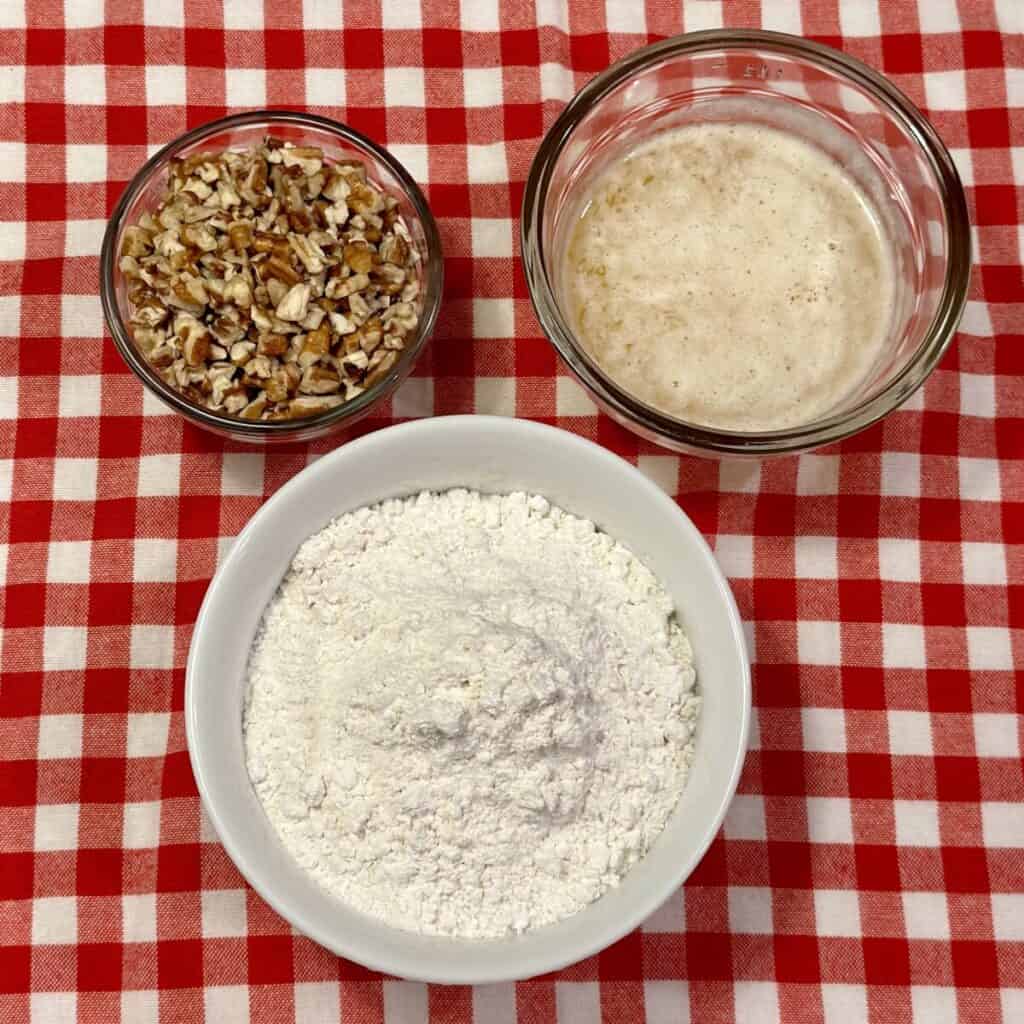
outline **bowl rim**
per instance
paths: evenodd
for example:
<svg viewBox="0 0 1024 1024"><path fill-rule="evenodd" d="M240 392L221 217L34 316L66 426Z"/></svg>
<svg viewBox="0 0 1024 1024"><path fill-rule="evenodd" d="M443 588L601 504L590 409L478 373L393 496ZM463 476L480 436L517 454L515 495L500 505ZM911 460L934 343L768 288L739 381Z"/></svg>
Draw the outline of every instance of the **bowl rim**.
<svg viewBox="0 0 1024 1024"><path fill-rule="evenodd" d="M387 149L340 121L295 110L261 109L233 114L200 124L168 142L142 165L125 187L107 223L101 247L99 264L100 294L104 318L119 353L141 383L166 404L192 422L218 433L226 432L246 440L291 440L356 420L377 402L391 394L411 371L434 329L441 305L444 281L444 256L439 229L422 190L402 164ZM164 381L137 349L119 310L114 283L118 267L117 239L127 210L174 153L227 130L261 124L317 128L336 136L355 149L364 151L386 166L402 187L423 229L427 253L424 274L423 301L416 337L386 376L356 398L323 412L293 420L244 420L196 404Z"/></svg>
<svg viewBox="0 0 1024 1024"><path fill-rule="evenodd" d="M543 138L530 167L521 205L520 249L531 302L544 333L573 374L617 420L648 437L691 452L716 454L765 455L794 453L837 442L872 425L900 405L925 381L952 343L967 299L972 261L969 215L963 185L951 155L932 125L912 101L887 78L867 64L835 48L787 33L750 29L712 29L675 36L635 50L590 80L576 93ZM886 106L916 143L934 175L943 199L949 255L941 297L924 338L904 368L877 394L845 411L786 429L763 431L741 431L713 428L671 416L638 399L619 385L587 354L562 315L549 279L543 252L543 205L558 156L589 108L637 72L669 57L711 50L734 50L748 48L801 57L857 84Z"/></svg>
<svg viewBox="0 0 1024 1024"><path fill-rule="evenodd" d="M752 711L751 667L742 621L732 590L702 533L676 502L630 463L596 443L556 427L527 420L496 416L457 415L416 420L380 429L336 449L300 471L265 502L244 527L208 587L193 631L186 667L184 710L189 758L203 806L226 852L249 884L278 914L307 936L334 953L378 971L405 979L443 984L478 984L520 980L563 968L602 950L638 926L686 880L702 859L719 830L736 791L747 752ZM205 645L217 644L208 625L216 606L226 601L227 579L248 556L254 537L275 508L334 472L333 467L361 449L387 448L412 433L432 434L440 438L467 432L477 436L481 430L504 433L526 444L564 444L568 456L583 452L627 475L648 500L671 512L691 541L698 558L706 562L728 621L730 644L741 668L737 682L740 706L739 741L727 764L727 783L691 852L632 904L613 926L596 930L570 948L561 947L557 956L526 955L527 966L518 966L522 957L499 969L486 969L453 959L445 973L419 969L413 955L390 950L383 957L364 954L358 935L332 932L311 921L271 879L270 869L263 871L220 812L219 804L211 796L211 783L217 772L216 758L198 742L203 726L198 704L199 673Z"/></svg>

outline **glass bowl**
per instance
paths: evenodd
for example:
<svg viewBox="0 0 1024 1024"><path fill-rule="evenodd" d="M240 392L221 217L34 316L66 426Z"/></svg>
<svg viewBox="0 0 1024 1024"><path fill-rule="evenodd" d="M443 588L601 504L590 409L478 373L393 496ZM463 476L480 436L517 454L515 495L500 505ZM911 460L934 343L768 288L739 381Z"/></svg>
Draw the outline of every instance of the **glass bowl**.
<svg viewBox="0 0 1024 1024"><path fill-rule="evenodd" d="M963 188L950 155L927 120L902 93L875 70L831 48L786 34L743 30L715 30L678 36L636 51L593 79L574 97L546 135L533 162L524 193L521 227L522 257L531 298L542 329L576 378L605 412L639 435L673 450L706 455L772 455L804 451L835 442L869 426L906 400L935 367L953 338L967 294L971 262L969 224ZM752 432L720 429L678 419L643 402L616 383L582 346L562 309L560 272L570 232L579 215L590 184L609 164L656 134L687 125L710 122L760 124L799 137L838 162L871 201L891 248L896 277L894 309L885 345L866 378L825 416L785 429Z"/></svg>
<svg viewBox="0 0 1024 1024"><path fill-rule="evenodd" d="M147 389L190 422L224 437L255 443L308 440L349 427L391 394L407 378L433 331L441 300L443 281L443 261L439 232L422 192L403 166L386 150L344 124L321 117L292 111L258 111L235 115L204 124L179 137L151 157L130 182L110 218L102 244L100 264L100 292L105 319L121 356ZM418 326L391 372L362 394L326 412L292 420L248 421L198 405L166 383L136 347L128 321L127 283L118 266L124 230L159 203L166 186L170 161L204 150L245 149L270 134L294 144L321 147L328 162L355 158L364 162L369 178L399 201L398 210L420 255L420 312Z"/></svg>

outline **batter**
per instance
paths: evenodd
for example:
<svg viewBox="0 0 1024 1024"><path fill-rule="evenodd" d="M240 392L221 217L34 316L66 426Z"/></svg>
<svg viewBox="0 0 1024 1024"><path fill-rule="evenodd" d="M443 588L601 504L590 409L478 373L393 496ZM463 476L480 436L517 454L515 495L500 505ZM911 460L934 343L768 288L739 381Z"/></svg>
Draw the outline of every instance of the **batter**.
<svg viewBox="0 0 1024 1024"><path fill-rule="evenodd" d="M612 378L640 399L677 418L721 429L752 431L789 428L830 413L864 380L884 344L894 303L894 258L867 198L841 168L824 153L795 137L758 124L706 124L684 127L656 137L605 169L595 180L569 239L563 286L572 327L589 352Z"/></svg>

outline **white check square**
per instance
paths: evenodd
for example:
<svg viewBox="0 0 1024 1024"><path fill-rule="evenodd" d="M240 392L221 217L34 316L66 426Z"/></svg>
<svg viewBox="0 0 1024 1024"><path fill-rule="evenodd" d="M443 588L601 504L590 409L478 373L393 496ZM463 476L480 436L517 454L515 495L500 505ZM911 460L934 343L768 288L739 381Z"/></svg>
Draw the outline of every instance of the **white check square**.
<svg viewBox="0 0 1024 1024"><path fill-rule="evenodd" d="M343 6L341 0L303 0L302 7L302 27L306 30L317 29L322 30L339 29L343 28Z"/></svg>
<svg viewBox="0 0 1024 1024"><path fill-rule="evenodd" d="M164 496L175 496L179 493L181 457L177 452L157 455L142 456L139 460L137 493L141 497Z"/></svg>
<svg viewBox="0 0 1024 1024"><path fill-rule="evenodd" d="M424 70L420 67L385 67L384 72L384 90L385 102L388 107L404 107L425 108L425 91Z"/></svg>
<svg viewBox="0 0 1024 1024"><path fill-rule="evenodd" d="M840 623L825 621L797 620L797 641L800 661L809 664L836 665L841 663Z"/></svg>
<svg viewBox="0 0 1024 1024"><path fill-rule="evenodd" d="M102 378L98 375L90 374L88 375L61 375L58 384L58 409L60 417L99 417L101 406L101 386Z"/></svg>
<svg viewBox="0 0 1024 1024"><path fill-rule="evenodd" d="M432 416L434 411L434 379L427 377L408 377L395 393L392 400L392 407L393 415L398 418L414 418Z"/></svg>
<svg viewBox="0 0 1024 1024"><path fill-rule="evenodd" d="M926 712L899 710L891 710L887 712L890 751L896 755L911 755L932 756L933 750L930 715Z"/></svg>
<svg viewBox="0 0 1024 1024"><path fill-rule="evenodd" d="M266 103L266 71L261 68L230 68L225 70L225 88L227 105L234 108L255 107L264 107Z"/></svg>
<svg viewBox="0 0 1024 1024"><path fill-rule="evenodd" d="M90 257L99 252L107 222L97 218L89 219L71 220L66 223L64 253L66 257Z"/></svg>
<svg viewBox="0 0 1024 1024"><path fill-rule="evenodd" d="M312 106L343 107L346 103L346 83L344 70L339 68L314 67L305 69L306 104Z"/></svg>
<svg viewBox="0 0 1024 1024"><path fill-rule="evenodd" d="M749 794L737 794L731 803L724 822L725 833L730 839L760 841L765 840L767 835L764 802L762 796Z"/></svg>
<svg viewBox="0 0 1024 1024"><path fill-rule="evenodd" d="M807 808L808 830L811 842L826 844L850 844L853 840L852 818L850 800L846 798L836 797L807 797Z"/></svg>
<svg viewBox="0 0 1024 1024"><path fill-rule="evenodd" d="M103 105L106 101L106 67L100 63L89 65L67 65L64 70L65 92L68 102L79 105Z"/></svg>
<svg viewBox="0 0 1024 1024"><path fill-rule="evenodd" d="M45 714L40 717L37 747L37 755L39 759L68 759L81 758L83 725L82 715L76 714Z"/></svg>
<svg viewBox="0 0 1024 1024"><path fill-rule="evenodd" d="M845 714L843 709L834 708L804 707L801 712L803 740L802 744L804 751L844 753L847 748Z"/></svg>
<svg viewBox="0 0 1024 1024"><path fill-rule="evenodd" d="M470 32L496 32L500 28L499 7L498 0L473 0L473 2L463 5L460 16L460 25L463 31Z"/></svg>
<svg viewBox="0 0 1024 1024"><path fill-rule="evenodd" d="M919 497L921 492L920 488L921 478L920 455L916 453L887 452L882 454L881 481L881 495L886 496L900 496Z"/></svg>
<svg viewBox="0 0 1024 1024"><path fill-rule="evenodd" d="M31 993L29 1004L30 1014L30 1024L74 1024L78 1019L77 992L39 992Z"/></svg>
<svg viewBox="0 0 1024 1024"><path fill-rule="evenodd" d="M878 542L879 566L880 579L901 582L919 583L921 579L920 556L920 542L915 539L893 538L880 538Z"/></svg>
<svg viewBox="0 0 1024 1024"><path fill-rule="evenodd" d="M766 887L738 886L728 887L728 910L730 931L734 933L761 934L772 934L774 930L772 907L772 890Z"/></svg>
<svg viewBox="0 0 1024 1024"><path fill-rule="evenodd" d="M489 144L470 144L466 146L468 178L470 184L502 183L508 180L508 162L504 143L497 142Z"/></svg>
<svg viewBox="0 0 1024 1024"><path fill-rule="evenodd" d="M743 534L719 534L715 540L714 554L723 572L731 578L737 579L741 578L746 579L752 578L754 561L752 536Z"/></svg>
<svg viewBox="0 0 1024 1024"><path fill-rule="evenodd" d="M755 1021L767 1024L778 1024L780 1017L778 987L775 982L751 981L735 981L734 986L734 998L737 1021Z"/></svg>
<svg viewBox="0 0 1024 1024"><path fill-rule="evenodd" d="M855 3L839 4L838 8L840 29L840 33L846 37L875 37L881 35L881 27L878 6L878 0L859 0Z"/></svg>
<svg viewBox="0 0 1024 1024"><path fill-rule="evenodd" d="M62 334L65 339L76 338L101 338L103 334L103 323L100 303L96 295L74 295L64 294L61 300L61 326Z"/></svg>
<svg viewBox="0 0 1024 1024"><path fill-rule="evenodd" d="M967 626L966 630L969 668L976 670L1013 670L1014 660L1011 635L1010 630L1000 627Z"/></svg>
<svg viewBox="0 0 1024 1024"><path fill-rule="evenodd" d="M32 902L32 941L33 945L50 944L74 944L77 940L77 897L36 897Z"/></svg>
<svg viewBox="0 0 1024 1024"><path fill-rule="evenodd" d="M419 3L412 3L407 0L382 0L381 7L381 22L384 29L416 30L422 27L422 13ZM463 28L467 27L463 21Z"/></svg>
<svg viewBox="0 0 1024 1024"><path fill-rule="evenodd" d="M65 148L65 166L68 183L86 183L105 182L108 176L106 147L101 145L80 143L69 143Z"/></svg>
<svg viewBox="0 0 1024 1024"><path fill-rule="evenodd" d="M153 989L125 991L121 993L121 1020L133 1024L159 1024L159 992Z"/></svg>
<svg viewBox="0 0 1024 1024"><path fill-rule="evenodd" d="M949 915L946 894L942 892L904 891L902 897L906 934L908 939L925 939L948 940L950 936Z"/></svg>
<svg viewBox="0 0 1024 1024"><path fill-rule="evenodd" d="M91 501L95 499L98 467L97 461L92 458L58 458L54 460L53 485L53 496L55 500L68 501Z"/></svg>
<svg viewBox="0 0 1024 1024"><path fill-rule="evenodd" d="M134 545L133 577L137 582L174 582L177 578L177 540L161 538L135 538Z"/></svg>
<svg viewBox="0 0 1024 1024"><path fill-rule="evenodd" d="M967 109L966 73L962 70L927 71L923 74L926 107L934 111L963 111Z"/></svg>
<svg viewBox="0 0 1024 1024"><path fill-rule="evenodd" d="M128 849L152 849L159 845L160 829L161 805L159 801L125 803L123 811L123 846Z"/></svg>
<svg viewBox="0 0 1024 1024"><path fill-rule="evenodd" d="M1019 730L1020 726L1018 716L1012 712L1002 713L979 713L973 714L973 721L976 751L979 757L1006 758L1020 758Z"/></svg>
<svg viewBox="0 0 1024 1024"><path fill-rule="evenodd" d="M23 220L4 221L0 220L0 262L17 262L25 259L26 253L26 224Z"/></svg>
<svg viewBox="0 0 1024 1024"><path fill-rule="evenodd" d="M16 419L18 415L18 400L19 390L18 377L0 377L0 420ZM3 500L9 500L9 491L7 497ZM12 460L3 460L8 463Z"/></svg>
<svg viewBox="0 0 1024 1024"><path fill-rule="evenodd" d="M921 800L904 800L898 799L893 803L897 845L907 846L938 847L940 836L937 804L933 801Z"/></svg>
<svg viewBox="0 0 1024 1024"><path fill-rule="evenodd" d="M88 583L90 579L91 545L90 541L70 541L62 542L57 541L49 543L46 576L47 581L53 583Z"/></svg>
<svg viewBox="0 0 1024 1024"><path fill-rule="evenodd" d="M104 0L75 0L64 5L64 27L69 29L102 27L105 23L105 9Z"/></svg>
<svg viewBox="0 0 1024 1024"><path fill-rule="evenodd" d="M44 628L43 651L43 671L80 671L86 667L87 631L84 627L68 627L48 626Z"/></svg>
<svg viewBox="0 0 1024 1024"><path fill-rule="evenodd" d="M335 982L297 982L294 986L295 1024L322 1024L339 1020L340 1009L339 1004L339 985Z"/></svg>
<svg viewBox="0 0 1024 1024"><path fill-rule="evenodd" d="M262 453L237 453L231 452L224 454L222 461L221 492L226 495L262 496L264 489L265 457Z"/></svg>
<svg viewBox="0 0 1024 1024"><path fill-rule="evenodd" d="M499 378L477 377L474 383L474 392L475 410L477 414L515 416L516 406L516 380L508 378Z"/></svg>
<svg viewBox="0 0 1024 1024"><path fill-rule="evenodd" d="M514 308L512 299L498 298L474 298L472 307L475 332L476 338L510 338L514 336L515 330Z"/></svg>
<svg viewBox="0 0 1024 1024"><path fill-rule="evenodd" d="M1020 942L1024 941L1024 893L991 893L991 901L994 936L996 940Z"/></svg>
<svg viewBox="0 0 1024 1024"><path fill-rule="evenodd" d="M514 257L513 234L513 221L508 218L473 218L471 222L472 250L475 258L510 258Z"/></svg>
<svg viewBox="0 0 1024 1024"><path fill-rule="evenodd" d="M930 1024L957 1024L962 1019L958 1009L956 988L944 986L915 986L910 989L913 1021L924 1021Z"/></svg>
<svg viewBox="0 0 1024 1024"><path fill-rule="evenodd" d="M225 889L223 890L206 890L201 893L201 905L202 929L204 938L222 937L244 937L247 932L246 894L244 889Z"/></svg>
<svg viewBox="0 0 1024 1024"><path fill-rule="evenodd" d="M203 991L205 1019L209 1021L216 1021L220 1024L248 1024L250 1019L249 1010L249 989L247 985L232 985L228 986L206 986Z"/></svg>
<svg viewBox="0 0 1024 1024"><path fill-rule="evenodd" d="M122 895L122 921L123 941L127 943L144 943L155 942L157 938L157 914L155 893L143 893Z"/></svg>
<svg viewBox="0 0 1024 1024"><path fill-rule="evenodd" d="M169 722L170 715L165 712L152 712L150 713L128 713L127 718L127 728L126 749L128 757L154 757L166 754Z"/></svg>
<svg viewBox="0 0 1024 1024"><path fill-rule="evenodd" d="M834 937L858 937L861 933L861 923L858 894L855 890L833 890L822 889L814 891L816 930L819 935Z"/></svg>
<svg viewBox="0 0 1024 1024"><path fill-rule="evenodd" d="M184 65L147 65L145 69L146 99L149 106L183 106L186 101L186 70Z"/></svg>
<svg viewBox="0 0 1024 1024"><path fill-rule="evenodd" d="M135 669L173 669L174 628L170 626L150 625L133 625L131 629L130 650L130 666Z"/></svg>
<svg viewBox="0 0 1024 1024"><path fill-rule="evenodd" d="M559 375L556 379L556 414L560 417L583 416L596 416L598 411L596 405L574 378Z"/></svg>
<svg viewBox="0 0 1024 1024"><path fill-rule="evenodd" d="M1002 848L1024 847L1024 806L1018 803L1006 802L985 802L981 804L983 837L986 846Z"/></svg>
<svg viewBox="0 0 1024 1024"><path fill-rule="evenodd" d="M797 536L795 540L795 569L797 578L810 579L836 579L838 575L837 541L835 537L823 536Z"/></svg>
<svg viewBox="0 0 1024 1024"><path fill-rule="evenodd" d="M689 990L688 983L684 981L648 981L643 982L644 992L644 1005L646 1024L691 1024Z"/></svg>
<svg viewBox="0 0 1024 1024"><path fill-rule="evenodd" d="M145 25L178 28L184 27L184 0L144 0L143 9L143 21Z"/></svg>
<svg viewBox="0 0 1024 1024"><path fill-rule="evenodd" d="M914 624L882 623L883 662L886 668L904 668L923 669L926 665L924 627Z"/></svg>
<svg viewBox="0 0 1024 1024"><path fill-rule="evenodd" d="M962 29L962 24L956 0L928 0L919 5L917 10L921 32L925 34L938 33L959 33Z"/></svg>
<svg viewBox="0 0 1024 1024"><path fill-rule="evenodd" d="M958 460L959 474L959 495L961 500L998 502L1001 497L1000 466L997 459L971 458L962 457Z"/></svg>
<svg viewBox="0 0 1024 1024"><path fill-rule="evenodd" d="M502 69L498 67L468 67L463 70L464 105L468 108L482 108L500 106L503 101L503 88Z"/></svg>
<svg viewBox="0 0 1024 1024"><path fill-rule="evenodd" d="M853 984L822 984L821 990L824 1018L824 1024L850 1024L855 1021L868 1021L866 989L863 985Z"/></svg>
<svg viewBox="0 0 1024 1024"><path fill-rule="evenodd" d="M79 804L37 804L35 812L35 824L34 847L35 851L48 851L74 849L78 847Z"/></svg>

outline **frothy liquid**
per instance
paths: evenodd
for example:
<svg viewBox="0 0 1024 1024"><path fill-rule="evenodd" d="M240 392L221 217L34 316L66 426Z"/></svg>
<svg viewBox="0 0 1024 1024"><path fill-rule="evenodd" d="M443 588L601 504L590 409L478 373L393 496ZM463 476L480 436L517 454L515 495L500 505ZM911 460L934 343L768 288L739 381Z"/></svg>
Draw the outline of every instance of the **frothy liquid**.
<svg viewBox="0 0 1024 1024"><path fill-rule="evenodd" d="M835 161L796 137L754 124L704 124L678 129L649 141L599 174L569 239L563 285L574 330L603 369L627 391L672 416L712 427L745 431L788 428L829 413L863 381L885 343L894 301L893 256L866 197Z"/></svg>

